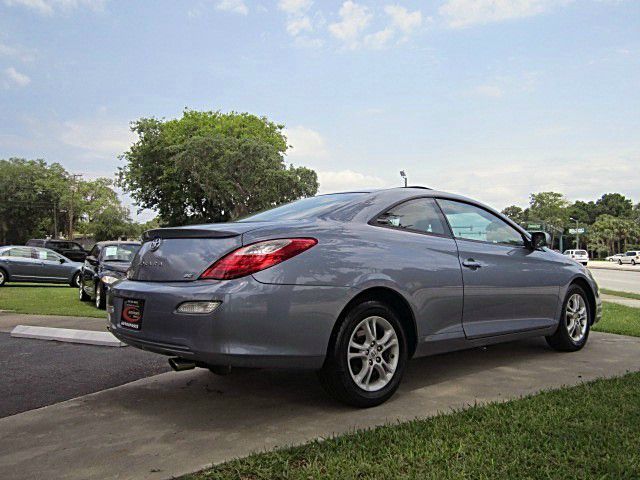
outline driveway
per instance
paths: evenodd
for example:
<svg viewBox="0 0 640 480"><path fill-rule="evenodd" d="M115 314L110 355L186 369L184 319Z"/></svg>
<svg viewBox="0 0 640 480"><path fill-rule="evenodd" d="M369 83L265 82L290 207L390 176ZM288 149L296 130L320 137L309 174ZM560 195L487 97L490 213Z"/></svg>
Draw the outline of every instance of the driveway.
<svg viewBox="0 0 640 480"><path fill-rule="evenodd" d="M201 369L181 373L171 372L140 380L115 388L36 410L0 419L0 469L7 478L19 479L42 478L139 478L162 479L195 471L209 465L254 452L386 423L428 416L478 402L502 401L541 390L624 373L640 369L640 339L593 332L588 346L580 352L566 355L549 350L542 338L420 359L412 361L400 390L390 402L373 409L357 410L334 403L321 390L312 372L293 372L260 370L239 372L226 377L219 377Z"/></svg>

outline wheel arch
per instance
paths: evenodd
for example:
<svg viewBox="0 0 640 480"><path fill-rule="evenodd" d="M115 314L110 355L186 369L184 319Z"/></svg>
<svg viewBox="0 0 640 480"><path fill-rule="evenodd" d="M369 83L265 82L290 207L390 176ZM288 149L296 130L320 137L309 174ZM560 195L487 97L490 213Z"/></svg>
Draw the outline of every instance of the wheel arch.
<svg viewBox="0 0 640 480"><path fill-rule="evenodd" d="M396 312L407 336L407 342L409 347L408 356L410 359L415 352L417 345L417 327L414 314L410 305L404 297L394 289L387 287L377 286L375 287L370 287L360 292L349 301L341 311L334 325L329 341L329 346L334 342L340 326L348 312L356 305L364 301L373 300L384 302Z"/></svg>
<svg viewBox="0 0 640 480"><path fill-rule="evenodd" d="M596 312L597 306L595 294L592 287L588 281L584 278L580 277L575 277L571 282L569 286L576 285L582 288L585 292L589 303L590 317L590 324L593 324L596 317Z"/></svg>

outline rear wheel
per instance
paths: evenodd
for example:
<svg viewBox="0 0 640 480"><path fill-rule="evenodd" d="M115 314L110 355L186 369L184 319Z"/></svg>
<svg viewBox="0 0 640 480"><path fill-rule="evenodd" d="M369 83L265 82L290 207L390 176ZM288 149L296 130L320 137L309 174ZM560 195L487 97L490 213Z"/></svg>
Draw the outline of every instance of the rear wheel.
<svg viewBox="0 0 640 480"><path fill-rule="evenodd" d="M352 308L347 314L330 346L324 366L318 373L322 385L328 393L339 401L358 407L370 407L378 405L389 399L397 390L405 369L408 355L406 335L394 311L385 304L377 301L365 301Z"/></svg>
<svg viewBox="0 0 640 480"><path fill-rule="evenodd" d="M79 288L80 286L81 280L80 271L73 276L69 286Z"/></svg>
<svg viewBox="0 0 640 480"><path fill-rule="evenodd" d="M582 288L576 285L572 285L569 289L563 307L563 311L561 319L557 329L553 335L546 337L547 343L553 348L560 351L577 351L584 347L587 341L589 335L591 314L590 308L586 294Z"/></svg>
<svg viewBox="0 0 640 480"><path fill-rule="evenodd" d="M7 275L5 271L1 268L0 269L0 286L2 286L6 283L7 279Z"/></svg>
<svg viewBox="0 0 640 480"><path fill-rule="evenodd" d="M95 305L97 309L105 309L105 297L104 286L101 281L96 285L95 298Z"/></svg>

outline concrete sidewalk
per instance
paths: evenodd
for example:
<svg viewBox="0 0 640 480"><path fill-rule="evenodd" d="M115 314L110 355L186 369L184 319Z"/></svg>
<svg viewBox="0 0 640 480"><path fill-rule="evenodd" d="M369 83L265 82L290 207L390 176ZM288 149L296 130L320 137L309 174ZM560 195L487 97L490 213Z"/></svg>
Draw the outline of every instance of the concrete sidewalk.
<svg viewBox="0 0 640 480"><path fill-rule="evenodd" d="M82 317L68 316L44 315L21 314L6 312L0 313L0 332L9 333L12 329L18 325L24 325L63 328L97 331L106 331L107 321L105 313L105 318Z"/></svg>
<svg viewBox="0 0 640 480"><path fill-rule="evenodd" d="M255 452L387 423L428 416L478 402L502 401L542 390L640 370L640 339L593 332L586 349L575 353L557 353L548 348L542 338L420 359L411 362L399 392L391 401L377 408L362 410L345 407L330 400L320 388L313 373L258 370L233 373L226 377L219 377L201 369L179 373L171 372L0 420L0 469L4 477L13 479L56 478L76 479L135 478L163 479L195 471L209 465Z"/></svg>
<svg viewBox="0 0 640 480"><path fill-rule="evenodd" d="M615 262L601 261L589 261L587 267L590 269L602 269L622 271L631 271L640 272L640 265L632 266L634 265L626 264L620 265Z"/></svg>
<svg viewBox="0 0 640 480"><path fill-rule="evenodd" d="M640 300L636 299L629 298L606 294L601 294L601 298L603 302L607 302L614 303L630 307L636 308L640 308Z"/></svg>

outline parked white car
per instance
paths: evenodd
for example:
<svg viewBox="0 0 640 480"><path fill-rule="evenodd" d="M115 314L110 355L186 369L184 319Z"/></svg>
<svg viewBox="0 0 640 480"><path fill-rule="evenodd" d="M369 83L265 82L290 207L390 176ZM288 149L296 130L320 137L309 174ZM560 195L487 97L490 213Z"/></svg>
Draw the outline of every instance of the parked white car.
<svg viewBox="0 0 640 480"><path fill-rule="evenodd" d="M613 262L618 262L618 261L620 258L625 256L625 253L619 253L612 255L605 258L606 261Z"/></svg>
<svg viewBox="0 0 640 480"><path fill-rule="evenodd" d="M584 250L566 250L563 255L567 256L576 261L586 266L589 260L588 252Z"/></svg>
<svg viewBox="0 0 640 480"><path fill-rule="evenodd" d="M618 264L622 265L623 264L629 264L633 265L640 264L640 251L628 251L623 256L618 259Z"/></svg>

